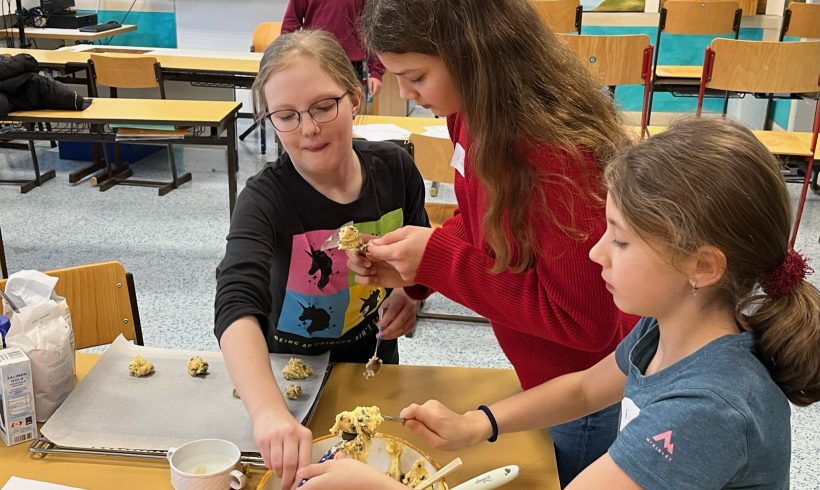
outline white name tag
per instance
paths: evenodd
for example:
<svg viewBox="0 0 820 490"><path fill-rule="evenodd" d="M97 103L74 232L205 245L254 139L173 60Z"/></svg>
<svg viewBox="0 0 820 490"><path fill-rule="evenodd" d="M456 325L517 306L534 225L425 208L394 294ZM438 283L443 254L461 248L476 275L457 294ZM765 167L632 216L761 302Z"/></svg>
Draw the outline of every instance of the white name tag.
<svg viewBox="0 0 820 490"><path fill-rule="evenodd" d="M456 143L450 165L452 167L464 178L464 164L466 153L463 147L458 143Z"/></svg>
<svg viewBox="0 0 820 490"><path fill-rule="evenodd" d="M620 420L619 431L623 430L626 426L640 414L640 409L630 398L624 397L621 403L621 407Z"/></svg>

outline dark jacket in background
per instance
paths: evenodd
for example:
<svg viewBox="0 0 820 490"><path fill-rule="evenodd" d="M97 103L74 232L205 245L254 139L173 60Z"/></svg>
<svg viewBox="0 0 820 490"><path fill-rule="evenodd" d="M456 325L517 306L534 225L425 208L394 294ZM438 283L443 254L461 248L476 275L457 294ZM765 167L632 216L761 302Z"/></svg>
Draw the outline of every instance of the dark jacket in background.
<svg viewBox="0 0 820 490"><path fill-rule="evenodd" d="M19 54L12 57L0 57L0 118L13 111L22 110L56 109L61 110L82 110L89 106L88 101L65 85L50 78L38 74L38 63L35 58L27 54Z"/></svg>

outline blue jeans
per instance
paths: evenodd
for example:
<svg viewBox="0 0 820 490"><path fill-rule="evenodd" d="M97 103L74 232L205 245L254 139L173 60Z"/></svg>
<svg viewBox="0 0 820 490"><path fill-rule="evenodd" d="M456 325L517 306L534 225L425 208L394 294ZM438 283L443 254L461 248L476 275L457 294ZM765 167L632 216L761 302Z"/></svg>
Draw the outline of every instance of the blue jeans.
<svg viewBox="0 0 820 490"><path fill-rule="evenodd" d="M620 411L620 402L585 417L550 428L549 431L554 443L558 474L561 487L565 487L583 470L606 452L617 436Z"/></svg>

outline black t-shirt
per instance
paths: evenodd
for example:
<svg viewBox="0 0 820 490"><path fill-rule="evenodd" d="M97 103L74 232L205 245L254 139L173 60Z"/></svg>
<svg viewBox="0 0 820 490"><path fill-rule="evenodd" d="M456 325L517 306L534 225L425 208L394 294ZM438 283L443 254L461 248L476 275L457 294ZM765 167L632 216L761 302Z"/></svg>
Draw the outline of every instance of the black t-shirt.
<svg viewBox="0 0 820 490"><path fill-rule="evenodd" d="M406 225L430 226L424 207L424 183L409 154L394 143L357 141L352 144L364 170L364 181L360 197L351 203L341 204L327 198L301 177L286 154L251 178L238 197L227 238L226 253L217 271L217 287L215 303L215 333L218 340L233 322L245 316L255 316L262 327L270 352L315 355L331 350L331 361L364 362L373 354L378 307L391 291L379 287L363 286L353 283L354 274L348 270L346 252L335 249L321 251L320 246L339 227L350 221L364 234L382 235ZM395 349L395 342L384 347Z"/></svg>

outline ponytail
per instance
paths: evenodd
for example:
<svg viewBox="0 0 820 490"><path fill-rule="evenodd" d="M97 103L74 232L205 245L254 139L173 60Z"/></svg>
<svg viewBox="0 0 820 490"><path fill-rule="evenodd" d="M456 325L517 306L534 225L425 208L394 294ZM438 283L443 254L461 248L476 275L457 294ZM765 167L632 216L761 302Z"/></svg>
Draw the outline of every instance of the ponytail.
<svg viewBox="0 0 820 490"><path fill-rule="evenodd" d="M793 286L789 292L780 296L761 295L749 298L739 305L737 317L741 326L746 330L753 333L757 341L757 354L762 363L766 366L772 378L791 402L799 406L806 406L820 400L820 292L808 282L802 279ZM749 314L743 314L751 308L755 309Z"/></svg>

